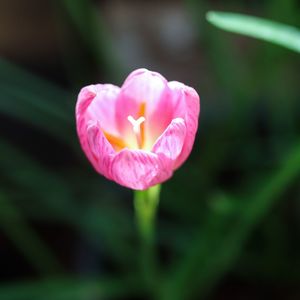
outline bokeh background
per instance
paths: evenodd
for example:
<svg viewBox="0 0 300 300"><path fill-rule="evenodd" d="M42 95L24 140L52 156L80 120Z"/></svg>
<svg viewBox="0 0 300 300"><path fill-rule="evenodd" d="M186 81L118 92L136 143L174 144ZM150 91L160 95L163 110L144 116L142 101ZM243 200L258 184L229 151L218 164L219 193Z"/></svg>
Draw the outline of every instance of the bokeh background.
<svg viewBox="0 0 300 300"><path fill-rule="evenodd" d="M220 10L251 14L300 27L300 6L297 0L226 0L163 0L122 0L91 1L85 0L0 0L0 178L0 300L45 300L150 299L144 289L137 266L138 238L135 226L131 191L108 181L94 172L81 151L75 132L74 109L77 95L81 86L106 81L120 86L127 74L135 68L145 67L162 73L167 79L181 81L195 88L201 96L201 113L199 130L191 157L162 188L157 225L157 242L161 271L158 278L160 299L211 299L215 300L260 299L300 299L300 65L299 54L274 45L221 31L208 23L205 18L207 10Z"/></svg>

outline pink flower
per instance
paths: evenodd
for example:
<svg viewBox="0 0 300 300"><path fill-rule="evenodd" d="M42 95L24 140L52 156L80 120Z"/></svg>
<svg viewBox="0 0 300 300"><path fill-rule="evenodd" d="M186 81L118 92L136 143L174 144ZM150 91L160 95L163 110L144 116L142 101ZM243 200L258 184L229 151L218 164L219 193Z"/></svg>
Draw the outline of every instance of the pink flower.
<svg viewBox="0 0 300 300"><path fill-rule="evenodd" d="M169 82L158 73L143 69L138 69L128 76L121 88L110 84L99 84L86 86L80 91L77 102L76 109L77 132L83 149L88 158L96 170L107 178L127 187L138 190L143 190L167 180L172 176L173 172L186 160L190 153L193 145L198 125L198 118L200 110L199 96L194 89L176 81Z"/></svg>

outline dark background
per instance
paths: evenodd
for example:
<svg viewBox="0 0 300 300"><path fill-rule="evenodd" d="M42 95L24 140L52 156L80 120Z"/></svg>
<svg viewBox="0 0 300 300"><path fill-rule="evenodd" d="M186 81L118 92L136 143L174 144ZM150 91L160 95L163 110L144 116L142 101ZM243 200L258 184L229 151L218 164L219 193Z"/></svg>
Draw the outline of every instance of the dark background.
<svg viewBox="0 0 300 300"><path fill-rule="evenodd" d="M141 66L159 72L169 80L177 80L194 87L201 97L201 113L198 133L193 151L189 159L162 188L157 225L157 243L161 268L160 287L167 299L259 299L300 299L300 190L299 185L300 163L300 125L299 54L271 44L224 32L210 25L205 19L205 13L210 10L230 11L254 15L300 27L300 8L297 0L231 1L174 1L106 1L70 0L61 1L19 0L0 0L0 183L0 299L56 300L129 299L148 299L137 269L138 239L135 226L131 191L105 179L93 171L80 148L76 135L74 113L77 94L85 84L109 82L120 86L129 72Z"/></svg>

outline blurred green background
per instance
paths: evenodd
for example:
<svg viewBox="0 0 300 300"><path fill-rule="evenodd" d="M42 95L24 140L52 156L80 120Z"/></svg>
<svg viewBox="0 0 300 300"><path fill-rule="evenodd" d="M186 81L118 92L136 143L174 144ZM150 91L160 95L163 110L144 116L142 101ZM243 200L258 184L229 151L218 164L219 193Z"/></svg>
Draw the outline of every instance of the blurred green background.
<svg viewBox="0 0 300 300"><path fill-rule="evenodd" d="M41 300L149 299L140 277L137 260L139 243L135 226L131 191L108 181L94 172L80 148L75 129L74 110L77 95L81 87L92 83L107 82L120 85L130 71L141 66L160 72L169 80L181 81L197 90L201 98L200 125L192 155L167 183L163 184L157 224L157 243L160 265L160 275L157 279L157 299L225 299L300 299L300 57L298 53L261 41L225 32L206 22L205 15L208 10L220 10L250 14L300 27L300 5L296 0L232 1L195 0L135 1L108 0L104 1L72 0L0 0L0 7L0 177L0 300Z"/></svg>

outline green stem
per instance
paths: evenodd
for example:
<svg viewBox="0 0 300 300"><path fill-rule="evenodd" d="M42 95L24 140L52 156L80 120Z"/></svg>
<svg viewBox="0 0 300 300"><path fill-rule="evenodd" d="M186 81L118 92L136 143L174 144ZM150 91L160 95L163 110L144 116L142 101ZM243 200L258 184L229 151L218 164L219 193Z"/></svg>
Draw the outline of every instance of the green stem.
<svg viewBox="0 0 300 300"><path fill-rule="evenodd" d="M147 289L153 294L156 290L157 274L157 265L155 249L155 219L156 215L157 207L159 203L160 189L160 185L157 185L145 191L134 191L134 203L136 218L137 225L141 241L140 258L140 264L141 274Z"/></svg>

